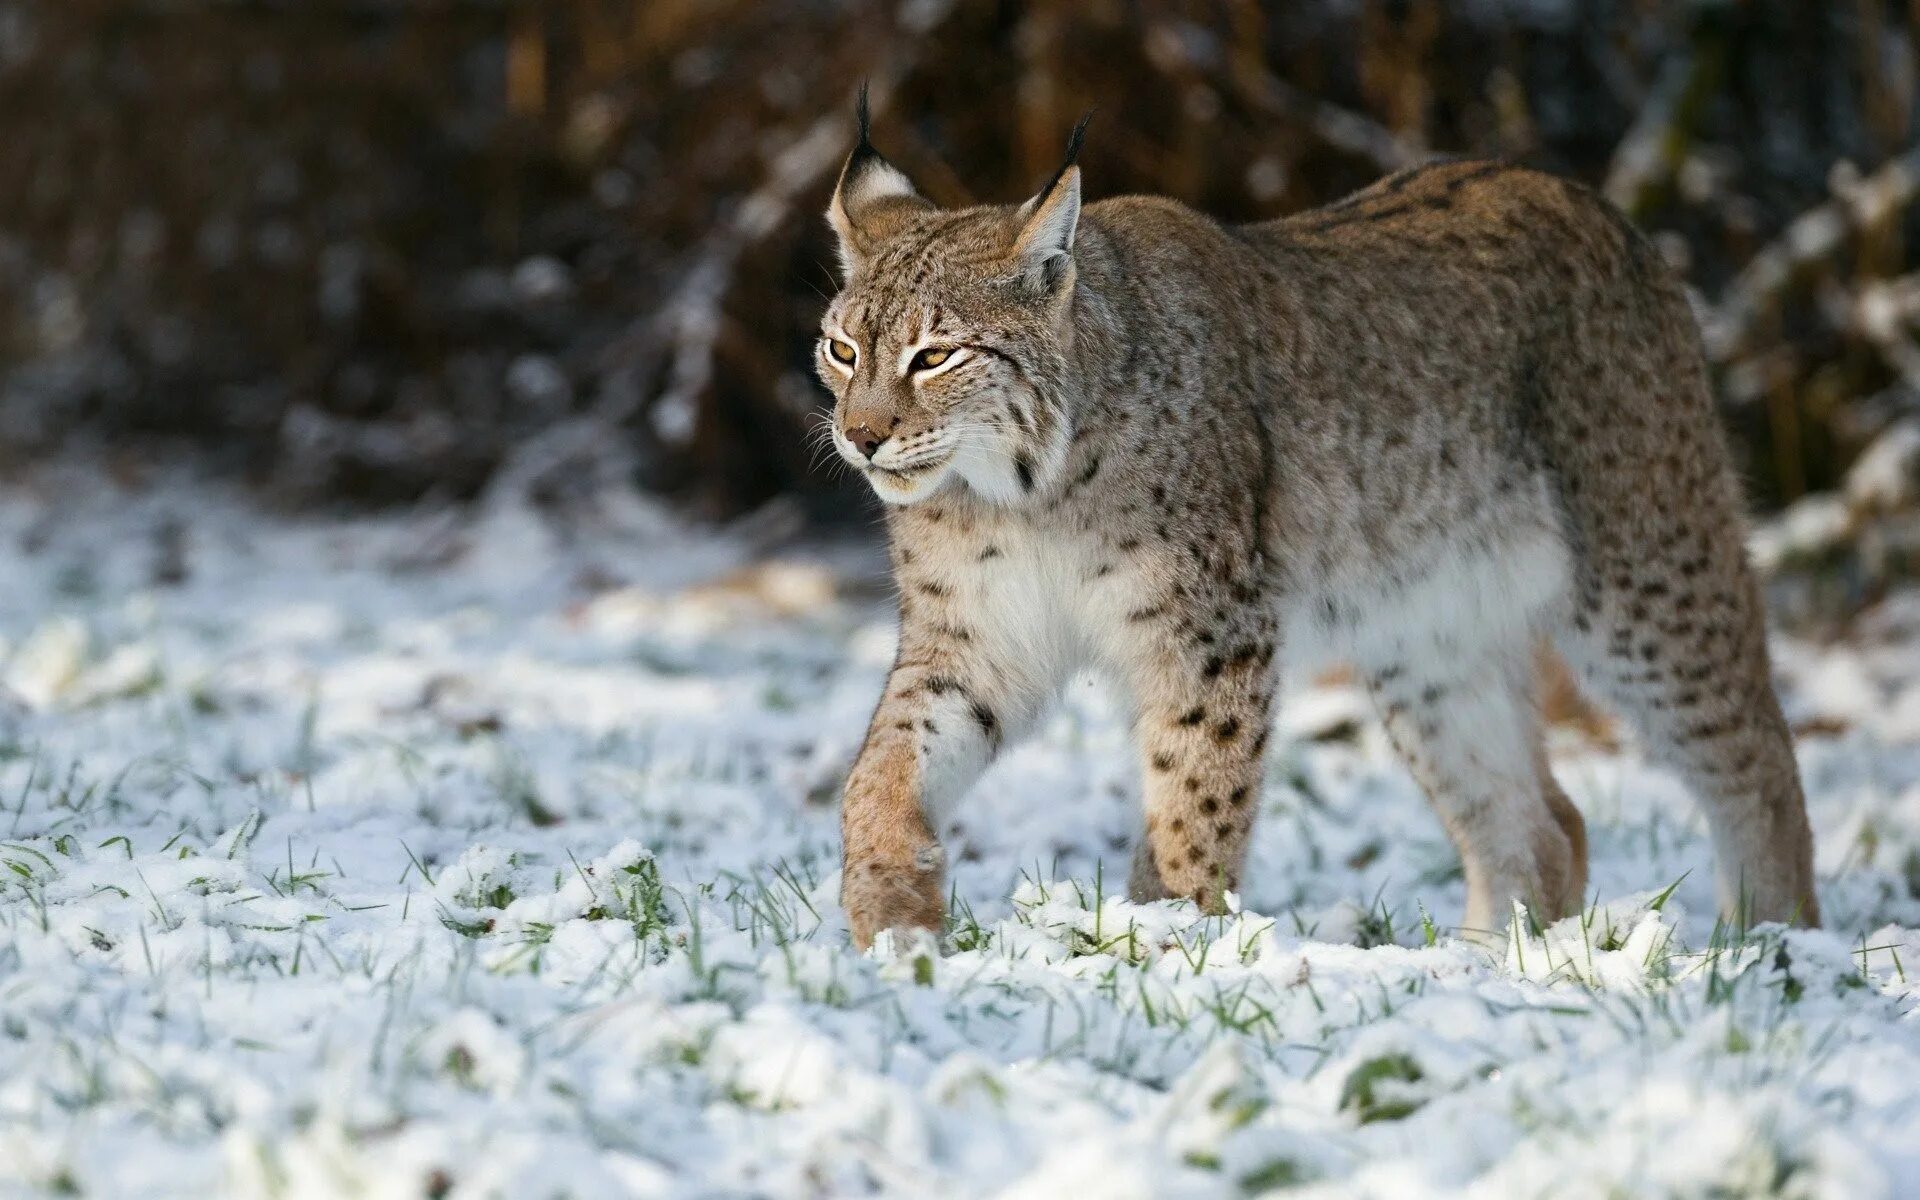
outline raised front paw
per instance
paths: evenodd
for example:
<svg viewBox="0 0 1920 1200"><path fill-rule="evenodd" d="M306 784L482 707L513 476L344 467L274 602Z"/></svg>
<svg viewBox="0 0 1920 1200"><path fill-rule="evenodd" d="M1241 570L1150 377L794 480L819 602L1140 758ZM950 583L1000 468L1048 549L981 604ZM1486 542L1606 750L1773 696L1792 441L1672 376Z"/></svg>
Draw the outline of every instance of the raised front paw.
<svg viewBox="0 0 1920 1200"><path fill-rule="evenodd" d="M867 950L881 930L926 930L939 937L944 923L944 856L939 846L925 846L906 862L868 858L848 860L843 867L842 900L856 949Z"/></svg>

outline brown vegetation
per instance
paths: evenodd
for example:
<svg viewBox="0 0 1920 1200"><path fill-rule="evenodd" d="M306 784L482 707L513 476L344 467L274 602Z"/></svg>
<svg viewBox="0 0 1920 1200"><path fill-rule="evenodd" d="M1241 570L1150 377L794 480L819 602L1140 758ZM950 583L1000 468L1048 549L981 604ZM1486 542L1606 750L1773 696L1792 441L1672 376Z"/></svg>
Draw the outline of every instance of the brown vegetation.
<svg viewBox="0 0 1920 1200"><path fill-rule="evenodd" d="M1763 501L1830 485L1858 445L1920 398L1916 108L1920 6L1905 0L1443 4L1435 0L1187 4L667 0L217 2L213 0L0 0L0 452L32 453L77 436L124 445L180 436L286 493L384 500L473 493L503 479L544 496L615 470L719 513L799 494L824 513L865 510L808 463L802 432L820 397L806 363L831 257L818 216L847 140L854 85L873 80L880 144L939 201L1014 200L1045 177L1075 116L1097 111L1084 160L1092 193L1163 190L1235 219L1271 215L1326 201L1402 162L1438 151L1511 157L1601 184L1696 282L1729 413Z"/></svg>

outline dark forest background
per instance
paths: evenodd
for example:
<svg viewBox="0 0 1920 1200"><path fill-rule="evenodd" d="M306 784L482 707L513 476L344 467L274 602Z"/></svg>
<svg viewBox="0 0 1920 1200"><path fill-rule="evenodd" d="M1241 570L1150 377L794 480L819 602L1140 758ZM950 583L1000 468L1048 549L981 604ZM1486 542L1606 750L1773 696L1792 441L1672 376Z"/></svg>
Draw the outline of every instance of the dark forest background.
<svg viewBox="0 0 1920 1200"><path fill-rule="evenodd" d="M790 497L819 517L867 510L832 472L811 470L804 434L824 395L809 376L809 346L834 274L821 212L851 135L851 95L872 80L878 145L942 203L1019 199L1049 175L1073 119L1097 111L1083 160L1091 195L1160 190L1232 219L1273 216L1327 201L1397 166L1437 152L1507 157L1594 182L1642 224L1695 286L1724 405L1762 507L1830 486L1878 432L1920 408L1919 0L1471 0L1312 0L1298 3L628 0L0 0L0 466L67 448L105 452L128 467L183 453L288 500L382 503L474 496L506 477L544 501L620 478L716 517Z"/></svg>

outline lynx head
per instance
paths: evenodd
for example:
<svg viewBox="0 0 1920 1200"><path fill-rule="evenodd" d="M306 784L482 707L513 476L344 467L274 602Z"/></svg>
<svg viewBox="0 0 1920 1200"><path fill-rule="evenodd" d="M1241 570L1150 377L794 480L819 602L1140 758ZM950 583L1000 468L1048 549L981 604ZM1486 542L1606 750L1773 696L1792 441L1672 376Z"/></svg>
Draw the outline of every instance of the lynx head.
<svg viewBox="0 0 1920 1200"><path fill-rule="evenodd" d="M827 214L838 241L846 281L824 314L816 368L836 400L830 435L838 451L888 503L912 504L954 481L995 502L1017 504L1061 471L1069 440L1071 305L1076 276L1073 247L1080 209L1080 170L1074 165L1086 122L1074 129L1065 161L1045 188L1023 205L941 210L929 202L869 142L865 88L858 107L860 137L842 172Z"/></svg>

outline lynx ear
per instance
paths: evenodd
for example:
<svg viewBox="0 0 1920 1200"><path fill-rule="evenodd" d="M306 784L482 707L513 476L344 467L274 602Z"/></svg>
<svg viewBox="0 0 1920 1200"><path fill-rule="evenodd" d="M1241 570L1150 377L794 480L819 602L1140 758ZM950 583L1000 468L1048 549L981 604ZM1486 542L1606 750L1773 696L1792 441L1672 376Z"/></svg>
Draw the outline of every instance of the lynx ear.
<svg viewBox="0 0 1920 1200"><path fill-rule="evenodd" d="M856 108L859 140L843 167L826 215L837 236L841 261L848 274L856 270L884 242L902 227L908 218L933 207L915 189L909 179L876 151L869 140L870 117L866 84L862 84Z"/></svg>
<svg viewBox="0 0 1920 1200"><path fill-rule="evenodd" d="M1073 129L1064 161L1047 187L1020 207L1015 217L1021 225L1013 248L1022 278L1036 291L1052 294L1070 286L1074 273L1072 252L1081 206L1080 170L1076 162L1090 114Z"/></svg>

